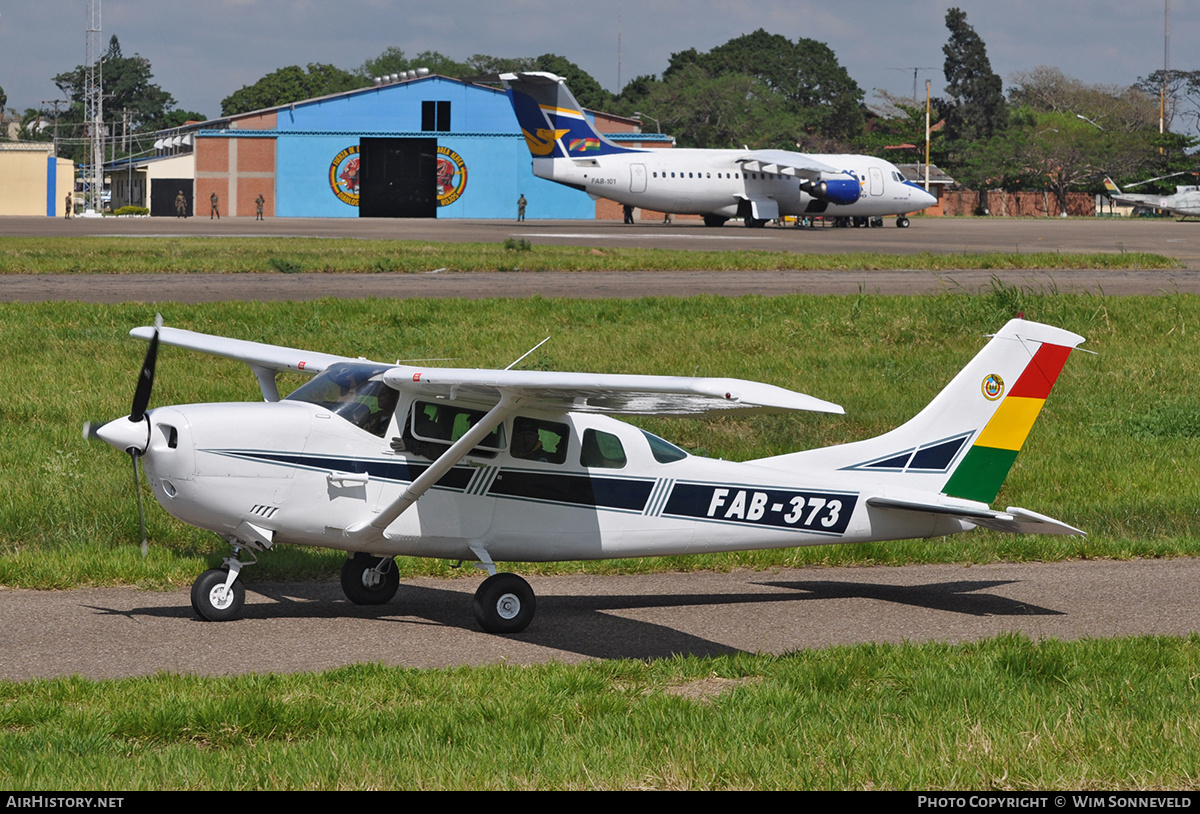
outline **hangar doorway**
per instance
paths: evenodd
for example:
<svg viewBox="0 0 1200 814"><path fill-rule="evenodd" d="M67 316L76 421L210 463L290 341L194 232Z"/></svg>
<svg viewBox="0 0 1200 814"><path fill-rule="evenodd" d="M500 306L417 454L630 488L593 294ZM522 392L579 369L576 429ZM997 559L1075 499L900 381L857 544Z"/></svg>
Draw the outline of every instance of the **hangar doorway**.
<svg viewBox="0 0 1200 814"><path fill-rule="evenodd" d="M437 138L360 138L359 217L432 218L437 217Z"/></svg>
<svg viewBox="0 0 1200 814"><path fill-rule="evenodd" d="M194 214L193 203L193 178L180 178L178 179L152 179L150 183L150 216L177 216L176 207L176 199L179 193L183 193L186 203L185 215L190 216Z"/></svg>

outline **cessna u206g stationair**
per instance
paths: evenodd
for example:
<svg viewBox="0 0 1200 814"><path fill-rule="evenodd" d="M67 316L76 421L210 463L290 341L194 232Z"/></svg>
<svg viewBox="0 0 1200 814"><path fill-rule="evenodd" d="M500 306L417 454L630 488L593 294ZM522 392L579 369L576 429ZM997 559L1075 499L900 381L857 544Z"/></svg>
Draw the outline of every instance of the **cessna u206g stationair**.
<svg viewBox="0 0 1200 814"><path fill-rule="evenodd" d="M925 409L903 426L873 439L744 462L717 460L694 455L609 415L679 415L800 410L842 413L835 404L775 386L736 379L536 371L453 369L379 363L168 328L135 328L132 335L151 340L130 414L88 432L144 464L154 496L170 515L224 537L235 549L222 568L207 571L193 584L192 603L199 616L212 621L236 617L243 601L242 554L286 543L347 550L341 583L350 601L375 605L392 599L400 582L391 559L400 555L475 561L490 573L474 597L475 616L488 632L513 633L524 629L534 614L535 597L525 579L496 571L495 561L555 561L669 555L942 536L981 526L1006 532L1081 534L1069 525L1021 508L989 508L1071 350L1084 338L1064 330L1019 319L1008 322ZM266 403L218 403L148 408L159 342L244 362L256 375ZM282 400L275 385L279 371L296 371L313 377Z"/></svg>
<svg viewBox="0 0 1200 814"><path fill-rule="evenodd" d="M936 204L935 196L905 179L894 165L882 159L859 155L811 155L782 150L636 149L615 145L596 130L561 78L545 72L500 74L533 158L533 175L587 191L588 195L654 211L702 215L706 225L717 226L738 216L751 228L784 216L841 218L864 223L895 215L899 227L909 226L907 215Z"/></svg>

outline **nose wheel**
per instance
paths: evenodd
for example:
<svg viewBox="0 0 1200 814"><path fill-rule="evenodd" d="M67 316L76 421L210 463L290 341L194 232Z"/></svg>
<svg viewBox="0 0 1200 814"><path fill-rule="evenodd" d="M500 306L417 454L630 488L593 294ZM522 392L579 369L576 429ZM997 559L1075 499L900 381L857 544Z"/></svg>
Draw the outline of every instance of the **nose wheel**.
<svg viewBox="0 0 1200 814"><path fill-rule="evenodd" d="M530 585L522 577L509 573L498 573L483 581L473 598L473 609L476 619L485 632L500 634L514 634L523 631L533 618L536 605L535 595Z"/></svg>
<svg viewBox="0 0 1200 814"><path fill-rule="evenodd" d="M230 570L225 568L207 570L193 583L191 594L192 607L202 620L209 621L226 621L234 619L239 615L245 599L245 589L241 582L236 580L237 573L233 573L233 582L230 581Z"/></svg>

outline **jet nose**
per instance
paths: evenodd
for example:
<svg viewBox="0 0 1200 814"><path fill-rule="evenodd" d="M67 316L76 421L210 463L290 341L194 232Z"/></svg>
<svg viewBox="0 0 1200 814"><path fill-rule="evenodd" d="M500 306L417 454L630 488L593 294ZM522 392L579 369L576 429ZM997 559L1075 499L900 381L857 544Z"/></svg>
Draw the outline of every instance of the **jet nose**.
<svg viewBox="0 0 1200 814"><path fill-rule="evenodd" d="M918 187L914 189L913 199L917 209L922 210L936 204L937 200L936 196L922 188Z"/></svg>
<svg viewBox="0 0 1200 814"><path fill-rule="evenodd" d="M95 436L122 452L134 451L139 455L144 454L149 445L150 433L150 422L148 417L144 415L140 421L134 421L127 417L118 418L103 425L95 430Z"/></svg>

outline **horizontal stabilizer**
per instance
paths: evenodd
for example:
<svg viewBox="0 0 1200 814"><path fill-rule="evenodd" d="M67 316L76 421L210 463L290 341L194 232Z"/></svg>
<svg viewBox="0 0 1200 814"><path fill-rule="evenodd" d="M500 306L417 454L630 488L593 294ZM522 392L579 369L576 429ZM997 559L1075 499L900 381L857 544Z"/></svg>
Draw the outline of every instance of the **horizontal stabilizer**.
<svg viewBox="0 0 1200 814"><path fill-rule="evenodd" d="M460 398L487 404L498 402L503 394L518 398L525 407L534 409L632 415L702 415L733 410L767 412L798 410L842 414L840 405L772 385L738 379L516 370L490 370L401 367L391 368L384 376L385 382L396 389L429 397Z"/></svg>
<svg viewBox="0 0 1200 814"><path fill-rule="evenodd" d="M1087 536L1083 531L1050 517L1017 507L1009 507L1003 512L991 510L951 506L942 504L874 497L867 500L868 506L899 511L933 514L952 517L1000 532L1030 534L1049 534L1075 536Z"/></svg>

